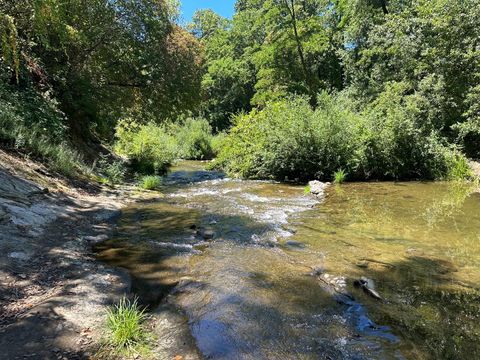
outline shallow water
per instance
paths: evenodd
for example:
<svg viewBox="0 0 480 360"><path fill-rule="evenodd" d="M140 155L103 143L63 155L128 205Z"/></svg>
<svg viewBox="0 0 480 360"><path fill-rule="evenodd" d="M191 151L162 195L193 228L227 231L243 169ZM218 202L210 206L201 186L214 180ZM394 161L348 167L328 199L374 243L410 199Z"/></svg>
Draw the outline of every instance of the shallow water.
<svg viewBox="0 0 480 360"><path fill-rule="evenodd" d="M443 358L447 359L480 358L480 290L480 195L469 185L441 183L357 183L330 187L323 202L303 193L303 187L266 182L223 179L221 174L203 171L201 162L181 163L165 180L163 190L165 197L159 201L134 205L126 210L119 225L119 236L95 249L100 259L129 269L134 279L134 290L144 303L154 307L169 292L168 301L177 305L187 314L192 332L202 353L211 359L428 359ZM372 280L384 301L374 299L351 285L363 275Z"/></svg>

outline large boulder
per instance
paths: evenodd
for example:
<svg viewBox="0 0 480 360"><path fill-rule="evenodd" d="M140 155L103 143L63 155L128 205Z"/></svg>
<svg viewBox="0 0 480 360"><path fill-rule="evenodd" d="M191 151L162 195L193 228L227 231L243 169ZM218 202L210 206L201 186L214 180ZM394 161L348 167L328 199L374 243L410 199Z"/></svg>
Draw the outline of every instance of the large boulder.
<svg viewBox="0 0 480 360"><path fill-rule="evenodd" d="M318 197L323 197L326 189L329 185L329 183L319 182L321 181L315 180L314 181L310 181L308 184L310 191L310 193Z"/></svg>

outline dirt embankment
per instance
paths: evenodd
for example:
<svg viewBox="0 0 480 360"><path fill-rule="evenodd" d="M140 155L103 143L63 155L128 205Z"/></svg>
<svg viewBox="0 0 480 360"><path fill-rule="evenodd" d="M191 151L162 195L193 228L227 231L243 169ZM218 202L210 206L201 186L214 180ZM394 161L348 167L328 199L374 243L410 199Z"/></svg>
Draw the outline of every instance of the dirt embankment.
<svg viewBox="0 0 480 360"><path fill-rule="evenodd" d="M106 308L129 290L130 282L128 274L118 269L111 269L95 261L90 252L92 242L106 240L115 230L115 223L122 206L129 201L129 190L125 188L114 190L91 185L81 189L64 180L53 177L42 165L12 156L0 150L0 349L0 359L66 359L87 358L99 339Z"/></svg>
<svg viewBox="0 0 480 360"><path fill-rule="evenodd" d="M97 351L102 339L107 308L130 292L131 281L127 272L121 269L108 267L94 258L91 249L94 244L106 240L116 233L116 223L123 206L134 201L150 201L159 197L158 193L140 191L132 186L119 186L114 189L76 180L57 178L43 165L0 151L0 359L88 359ZM148 326L155 340L151 345L153 358L195 360L201 359L190 331L186 317L173 305L166 302L150 313Z"/></svg>

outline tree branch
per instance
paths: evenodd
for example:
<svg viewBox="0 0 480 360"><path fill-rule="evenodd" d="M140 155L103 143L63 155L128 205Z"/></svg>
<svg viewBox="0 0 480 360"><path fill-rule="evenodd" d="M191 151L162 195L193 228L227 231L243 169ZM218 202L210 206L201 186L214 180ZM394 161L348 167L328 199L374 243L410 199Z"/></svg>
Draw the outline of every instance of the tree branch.
<svg viewBox="0 0 480 360"><path fill-rule="evenodd" d="M295 7L295 0L290 0L290 5L288 4L288 0L284 0L284 3L290 15L296 43L297 45L297 49L298 53L301 63L306 83L312 96L315 96L315 91L311 83L310 78L309 72L307 67L303 51L303 48L299 36L297 26Z"/></svg>
<svg viewBox="0 0 480 360"><path fill-rule="evenodd" d="M113 82L108 82L107 85L109 86L126 87L140 88L144 88L148 86L146 84L132 83Z"/></svg>

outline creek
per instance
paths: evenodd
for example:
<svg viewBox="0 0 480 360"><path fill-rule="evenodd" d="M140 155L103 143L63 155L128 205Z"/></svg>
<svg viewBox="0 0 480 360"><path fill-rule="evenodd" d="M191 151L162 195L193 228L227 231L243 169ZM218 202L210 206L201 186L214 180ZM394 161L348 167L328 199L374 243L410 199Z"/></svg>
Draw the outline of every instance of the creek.
<svg viewBox="0 0 480 360"><path fill-rule="evenodd" d="M213 359L480 359L480 195L470 184L425 182L393 182L351 183L329 186L323 200L304 193L304 187L273 182L226 179L221 173L204 170L202 162L181 162L165 177L162 187L163 199L135 204L124 210L116 237L96 247L98 259L125 268L132 274L134 291L143 303L153 308L166 300L186 313L191 332L202 355ZM367 277L383 299L379 301L353 285L354 280Z"/></svg>

